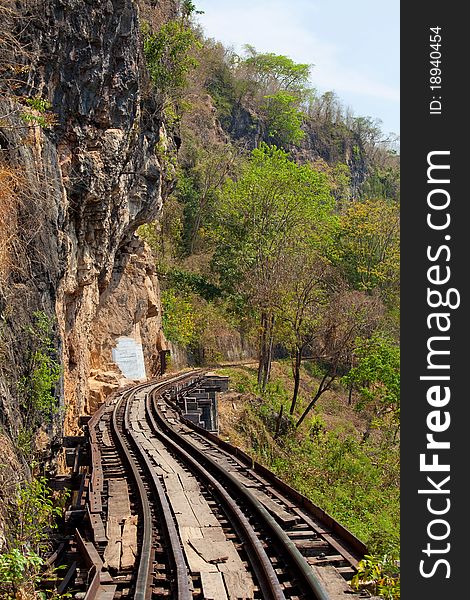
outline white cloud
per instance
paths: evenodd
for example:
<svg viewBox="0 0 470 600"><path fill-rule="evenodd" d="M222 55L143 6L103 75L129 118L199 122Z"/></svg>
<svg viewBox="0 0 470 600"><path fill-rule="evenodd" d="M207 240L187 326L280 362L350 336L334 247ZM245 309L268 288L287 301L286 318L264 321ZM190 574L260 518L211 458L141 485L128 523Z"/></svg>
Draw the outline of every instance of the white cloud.
<svg viewBox="0 0 470 600"><path fill-rule="evenodd" d="M399 102L399 86L390 85L382 80L381 73L377 76L365 65L369 57L365 56L362 65L357 62L353 65L351 41L355 39L353 29L349 33L349 39L341 38L334 43L330 41L338 26L336 22L327 23L318 3L306 1L295 1L295 9L286 2L262 0L241 0L236 3L219 1L213 4L211 0L201 0L197 5L207 12L201 16L200 21L208 34L234 46L239 51L245 43L251 44L261 51L272 51L288 55L298 62L309 62L315 65L312 71L312 84L322 91L333 90L341 96L345 93L366 96L389 102ZM367 27L366 19L363 26Z"/></svg>

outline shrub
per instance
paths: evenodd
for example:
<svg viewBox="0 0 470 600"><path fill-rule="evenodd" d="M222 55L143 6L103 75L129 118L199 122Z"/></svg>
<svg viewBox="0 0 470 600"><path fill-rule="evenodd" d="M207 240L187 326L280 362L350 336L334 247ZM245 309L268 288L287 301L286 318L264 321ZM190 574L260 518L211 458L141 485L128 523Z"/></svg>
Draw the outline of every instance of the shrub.
<svg viewBox="0 0 470 600"><path fill-rule="evenodd" d="M373 594L377 594L386 600L398 600L400 597L400 582L398 562L388 555L381 557L366 555L364 559L358 564L358 571L351 581L352 586L356 589L366 589Z"/></svg>
<svg viewBox="0 0 470 600"><path fill-rule="evenodd" d="M47 534L50 529L55 527L55 519L61 515L61 509L56 506L52 498L52 494L45 477L35 477L30 482L26 482L17 489L12 510L12 516L15 520L12 545L15 545L24 551L30 547L39 553L47 549L48 545L46 539Z"/></svg>
<svg viewBox="0 0 470 600"><path fill-rule="evenodd" d="M200 45L193 31L183 21L173 20L166 23L155 33L151 33L148 29L144 29L144 52L150 76L155 87L163 93L171 96L186 87L188 75L198 64L196 60L191 54L191 50Z"/></svg>
<svg viewBox="0 0 470 600"><path fill-rule="evenodd" d="M57 352L54 346L54 320L41 311L36 311L33 315L34 320L32 325L28 326L25 331L30 335L31 346L26 374L19 380L19 393L22 397L21 404L23 411L24 423L23 442L25 438L25 432L33 432L42 424L51 422L58 409L55 394L55 388L61 376L62 368L58 360Z"/></svg>
<svg viewBox="0 0 470 600"><path fill-rule="evenodd" d="M31 581L35 582L40 569L44 563L43 559L33 551L22 552L16 548L7 553L0 554L0 584L2 588L7 595L3 597L3 591L1 597L4 598L15 598L19 597L17 594L23 586L31 587Z"/></svg>
<svg viewBox="0 0 470 600"><path fill-rule="evenodd" d="M50 128L57 123L57 116L51 111L52 107L51 103L37 95L33 97L28 97L20 100L25 103L25 109L19 115L22 121L27 124L36 125L45 129Z"/></svg>
<svg viewBox="0 0 470 600"><path fill-rule="evenodd" d="M49 548L48 537L50 530L56 527L56 520L62 513L65 498L63 494L56 503L45 477L40 476L17 485L7 505L7 519L8 527L4 529L5 549L0 555L0 588L5 595L0 594L1 598L37 597L35 591L44 562L41 555Z"/></svg>
<svg viewBox="0 0 470 600"><path fill-rule="evenodd" d="M186 346L190 344L194 339L196 330L194 313L193 308L189 300L178 295L173 290L166 290L162 292L162 302L163 310L162 325L164 333L167 339L173 342Z"/></svg>

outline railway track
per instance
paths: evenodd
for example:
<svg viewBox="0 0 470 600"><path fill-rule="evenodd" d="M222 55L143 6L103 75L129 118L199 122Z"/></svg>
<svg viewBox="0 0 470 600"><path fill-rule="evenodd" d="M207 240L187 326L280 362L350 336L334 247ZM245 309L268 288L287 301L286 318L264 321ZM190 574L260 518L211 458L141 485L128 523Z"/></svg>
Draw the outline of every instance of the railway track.
<svg viewBox="0 0 470 600"><path fill-rule="evenodd" d="M182 417L173 401L177 396L204 384L204 371L191 372L131 387L113 396L97 412L88 423L91 471L86 493L89 530L79 536L84 565L76 584L86 589L75 594L76 600L113 600L119 598L189 600L319 600L347 598L353 593L347 582L366 550L362 543L329 516L240 451Z"/></svg>

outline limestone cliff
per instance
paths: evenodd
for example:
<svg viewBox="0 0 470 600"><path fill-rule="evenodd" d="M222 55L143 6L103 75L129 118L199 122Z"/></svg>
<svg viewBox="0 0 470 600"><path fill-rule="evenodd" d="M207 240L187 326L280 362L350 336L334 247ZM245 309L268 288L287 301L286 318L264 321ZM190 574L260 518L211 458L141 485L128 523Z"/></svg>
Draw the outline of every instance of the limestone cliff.
<svg viewBox="0 0 470 600"><path fill-rule="evenodd" d="M63 374L60 396L65 409L64 425L56 420L56 434L77 432L79 415L93 411L109 385L116 385L121 376L112 361L112 349L120 336L135 337L143 346L148 377L158 373L165 342L161 329L159 290L155 272L145 248L134 234L139 225L158 216L163 203L164 169L154 151L166 127L148 81L142 55L140 9L133 0L47 0L25 4L14 24L24 52L18 85L9 93L0 94L0 127L1 165L12 176L17 173L16 200L6 211L19 241L4 248L12 260L4 260L0 292L3 364L0 379L0 410L3 427L11 432L20 418L14 383L16 373L21 372L25 351L21 336L35 309L56 315L56 346L62 358ZM25 121L24 98L39 97L49 102L52 127L44 128L32 117ZM153 3L156 17L165 19L176 11L176 1Z"/></svg>

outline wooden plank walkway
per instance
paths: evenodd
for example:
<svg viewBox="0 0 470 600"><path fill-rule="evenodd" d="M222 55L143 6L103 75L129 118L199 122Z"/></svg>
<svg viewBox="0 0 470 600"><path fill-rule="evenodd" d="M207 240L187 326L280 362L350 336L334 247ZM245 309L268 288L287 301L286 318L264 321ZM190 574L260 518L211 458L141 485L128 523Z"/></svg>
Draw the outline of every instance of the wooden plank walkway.
<svg viewBox="0 0 470 600"><path fill-rule="evenodd" d="M105 566L114 571L125 570L129 570L133 568L135 563L137 552L137 515L132 515L131 510L129 493L127 481L121 478L108 479L108 510L106 526L106 533L107 545L104 552L104 556Z"/></svg>
<svg viewBox="0 0 470 600"><path fill-rule="evenodd" d="M131 512L129 495L127 481L124 479L108 479L108 520L113 517L116 518L119 523L123 524L124 520L131 516Z"/></svg>
<svg viewBox="0 0 470 600"><path fill-rule="evenodd" d="M222 575L220 572L208 573L210 572L201 572L201 580L203 595L204 600L228 600Z"/></svg>
<svg viewBox="0 0 470 600"><path fill-rule="evenodd" d="M327 566L311 566L314 573L323 585L328 591L328 597L332 600L342 600L351 595L351 588L343 578L336 570L333 566Z"/></svg>
<svg viewBox="0 0 470 600"><path fill-rule="evenodd" d="M122 533L121 526L118 519L116 517L110 516L107 521L106 532L107 533L108 543L104 552L104 566L110 569L117 571L120 569L120 564L122 545Z"/></svg>
<svg viewBox="0 0 470 600"><path fill-rule="evenodd" d="M138 517L136 514L125 519L122 532L122 544L121 567L123 570L132 569L134 565L137 554L137 527Z"/></svg>
<svg viewBox="0 0 470 600"><path fill-rule="evenodd" d="M130 411L130 422L139 442L152 458L157 474L162 477L165 489L176 520L186 559L191 573L195 574L200 573L203 595L206 600L252 600L254 596L254 583L251 575L247 570L233 542L227 539L223 529L204 496L199 483L166 449L162 442L155 438L146 421L144 402L133 402Z"/></svg>

